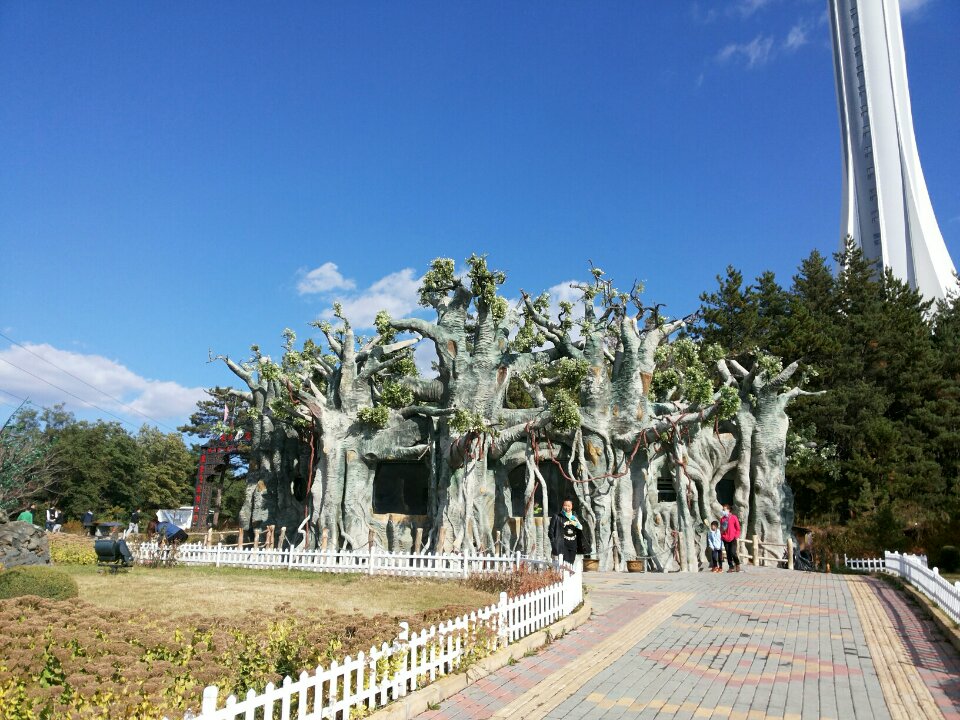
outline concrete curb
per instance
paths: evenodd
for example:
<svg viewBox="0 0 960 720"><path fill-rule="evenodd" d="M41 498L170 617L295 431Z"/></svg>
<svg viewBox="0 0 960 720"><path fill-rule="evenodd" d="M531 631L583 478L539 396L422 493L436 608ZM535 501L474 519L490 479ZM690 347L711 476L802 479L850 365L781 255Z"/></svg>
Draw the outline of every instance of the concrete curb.
<svg viewBox="0 0 960 720"><path fill-rule="evenodd" d="M474 682L508 665L512 659L521 657L529 651L539 649L547 644L547 633L552 636L572 630L587 622L593 609L585 598L580 609L568 617L558 621L544 629L519 640L470 666L466 671L446 676L393 702L369 716L367 720L408 720L428 710L430 705L436 705L458 693Z"/></svg>
<svg viewBox="0 0 960 720"><path fill-rule="evenodd" d="M911 596L915 598L920 606L924 611L942 631L947 639L959 653L960 651L960 630L956 629L956 624L934 603L918 590L913 587L907 582L901 579L901 585Z"/></svg>

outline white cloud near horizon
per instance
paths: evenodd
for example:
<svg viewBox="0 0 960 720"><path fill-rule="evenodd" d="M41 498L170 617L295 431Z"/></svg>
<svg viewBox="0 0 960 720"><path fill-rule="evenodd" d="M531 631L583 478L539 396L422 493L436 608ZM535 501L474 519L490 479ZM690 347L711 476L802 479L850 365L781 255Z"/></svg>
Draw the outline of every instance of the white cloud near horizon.
<svg viewBox="0 0 960 720"><path fill-rule="evenodd" d="M316 268L305 273L296 286L300 295L311 294L320 294L338 290L351 290L355 288L355 281L343 277L335 263L327 262Z"/></svg>
<svg viewBox="0 0 960 720"><path fill-rule="evenodd" d="M118 362L99 355L81 353L60 349L45 343L23 343L23 347L11 346L0 351L0 388L13 395L28 399L35 404L46 406L63 402L69 411L98 412L96 405L127 420L135 427L145 423L152 424L144 415L160 420L185 419L195 410L196 401L206 396L202 387L190 388L168 380L159 380L142 377ZM102 389L106 394L96 391L91 386ZM86 401L69 396L64 390Z"/></svg>
<svg viewBox="0 0 960 720"><path fill-rule="evenodd" d="M717 61L723 63L739 58L744 60L748 68L757 67L764 64L770 59L774 41L772 36L767 36L760 34L747 43L731 43L722 48L715 57Z"/></svg>
<svg viewBox="0 0 960 720"><path fill-rule="evenodd" d="M361 292L349 294L332 294L328 299L332 302L339 302L342 306L344 315L355 328L372 328L377 313L381 310L387 311L391 316L396 318L408 315L418 309L418 289L422 280L412 268L407 268L391 273L379 279ZM320 316L326 319L333 319L333 308L324 311Z"/></svg>

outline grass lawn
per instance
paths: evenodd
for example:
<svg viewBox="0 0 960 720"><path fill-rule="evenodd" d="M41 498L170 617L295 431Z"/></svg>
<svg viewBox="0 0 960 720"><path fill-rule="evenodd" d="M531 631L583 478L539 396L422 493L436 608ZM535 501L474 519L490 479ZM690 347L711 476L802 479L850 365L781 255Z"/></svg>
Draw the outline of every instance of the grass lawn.
<svg viewBox="0 0 960 720"><path fill-rule="evenodd" d="M175 617L198 614L208 617L234 619L251 610L270 612L285 602L303 613L319 612L407 615L452 605L476 608L496 602L496 595L468 588L454 581L277 570L201 567L148 568L136 567L122 574L98 574L95 566L57 565L58 569L68 572L78 583L81 599L95 606L116 610L138 610L154 608L164 615Z"/></svg>

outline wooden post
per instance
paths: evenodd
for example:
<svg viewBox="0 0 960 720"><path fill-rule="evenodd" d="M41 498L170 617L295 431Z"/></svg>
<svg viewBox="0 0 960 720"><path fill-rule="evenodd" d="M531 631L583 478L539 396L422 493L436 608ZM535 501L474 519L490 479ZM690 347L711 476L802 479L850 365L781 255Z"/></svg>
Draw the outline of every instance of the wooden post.
<svg viewBox="0 0 960 720"><path fill-rule="evenodd" d="M329 530L328 528L324 528L321 535L321 552L326 552L327 550Z"/></svg>
<svg viewBox="0 0 960 720"><path fill-rule="evenodd" d="M501 539L501 531L496 531L494 537L494 550L493 554L496 556L500 556L502 554Z"/></svg>
<svg viewBox="0 0 960 720"><path fill-rule="evenodd" d="M278 545L282 548L283 543L286 539L286 526L281 527L281 528L278 540Z"/></svg>
<svg viewBox="0 0 960 720"><path fill-rule="evenodd" d="M787 542L787 569L792 570L794 569L794 544L793 537L789 536Z"/></svg>
<svg viewBox="0 0 960 720"><path fill-rule="evenodd" d="M237 546L238 550L242 549L243 545L244 533L243 529L238 529L238 535Z"/></svg>
<svg viewBox="0 0 960 720"><path fill-rule="evenodd" d="M210 547L214 544L212 543L213 537L213 529L214 528L210 527L207 532L206 536L205 543L207 547Z"/></svg>
<svg viewBox="0 0 960 720"><path fill-rule="evenodd" d="M415 537L412 549L413 553L422 553L423 527L418 527L415 533Z"/></svg>
<svg viewBox="0 0 960 720"><path fill-rule="evenodd" d="M368 533L368 573L372 576L374 573L374 545L375 533L371 528Z"/></svg>
<svg viewBox="0 0 960 720"><path fill-rule="evenodd" d="M260 535L261 531L260 528L254 529L253 545L253 549L259 549L260 543Z"/></svg>
<svg viewBox="0 0 960 720"><path fill-rule="evenodd" d="M274 547L275 535L275 525L269 525L266 527L265 540L265 545L268 549L272 549Z"/></svg>
<svg viewBox="0 0 960 720"><path fill-rule="evenodd" d="M434 554L438 554L443 552L444 548L446 529L445 527L440 527L438 535L437 546L434 550Z"/></svg>
<svg viewBox="0 0 960 720"><path fill-rule="evenodd" d="M753 536L753 543L754 565L759 566L762 564L761 559L761 550L759 537L756 533Z"/></svg>

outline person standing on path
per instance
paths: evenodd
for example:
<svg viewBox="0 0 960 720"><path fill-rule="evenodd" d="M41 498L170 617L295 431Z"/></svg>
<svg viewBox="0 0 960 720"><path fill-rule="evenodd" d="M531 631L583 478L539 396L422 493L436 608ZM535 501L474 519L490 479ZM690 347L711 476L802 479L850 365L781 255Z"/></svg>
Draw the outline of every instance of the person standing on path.
<svg viewBox="0 0 960 720"><path fill-rule="evenodd" d="M21 522L25 522L32 525L34 517L33 513L35 506L31 505L26 509L24 510L18 515L17 520Z"/></svg>
<svg viewBox="0 0 960 720"><path fill-rule="evenodd" d="M721 538L724 544L728 565L728 572L740 572L740 561L737 552L737 542L740 536L741 526L738 518L731 509L730 505L726 504L723 507L722 517L720 523Z"/></svg>
<svg viewBox="0 0 960 720"><path fill-rule="evenodd" d="M561 510L551 519L548 531L548 538L551 544L552 554L561 557L564 562L574 564L576 554L586 554L590 551L586 548L582 523L578 519L573 511L573 502L567 498L561 505Z"/></svg>
<svg viewBox="0 0 960 720"><path fill-rule="evenodd" d="M45 527L48 532L53 532L56 520L56 508L52 505L50 505L45 514L45 518L46 522Z"/></svg>
<svg viewBox="0 0 960 720"><path fill-rule="evenodd" d="M711 572L722 572L722 544L721 535L718 522L714 520L711 524L711 528L708 534L708 546L710 554L710 562Z"/></svg>
<svg viewBox="0 0 960 720"><path fill-rule="evenodd" d="M126 533L127 535L134 534L139 534L139 524L141 512L140 507L131 512L128 527Z"/></svg>
<svg viewBox="0 0 960 720"><path fill-rule="evenodd" d="M94 522L95 518L94 514L92 510L88 510L83 515L81 521L82 524L92 538L95 534L96 530L96 526Z"/></svg>

